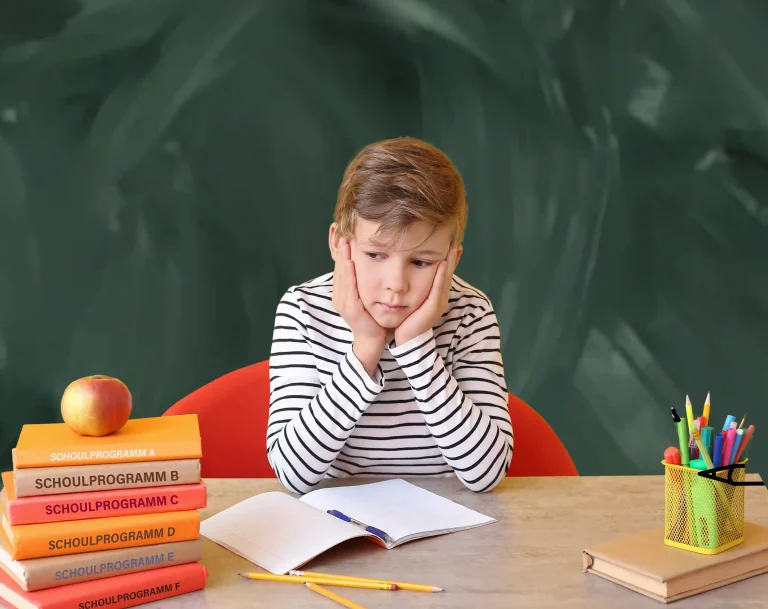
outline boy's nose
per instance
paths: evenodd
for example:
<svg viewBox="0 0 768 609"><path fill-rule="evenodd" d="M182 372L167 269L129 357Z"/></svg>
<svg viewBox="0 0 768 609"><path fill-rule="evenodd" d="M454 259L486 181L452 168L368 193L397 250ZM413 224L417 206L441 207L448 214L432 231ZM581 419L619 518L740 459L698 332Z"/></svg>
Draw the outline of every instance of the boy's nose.
<svg viewBox="0 0 768 609"><path fill-rule="evenodd" d="M397 293L401 293L407 291L407 278L405 272L399 269L392 269L387 275L385 286L390 291Z"/></svg>

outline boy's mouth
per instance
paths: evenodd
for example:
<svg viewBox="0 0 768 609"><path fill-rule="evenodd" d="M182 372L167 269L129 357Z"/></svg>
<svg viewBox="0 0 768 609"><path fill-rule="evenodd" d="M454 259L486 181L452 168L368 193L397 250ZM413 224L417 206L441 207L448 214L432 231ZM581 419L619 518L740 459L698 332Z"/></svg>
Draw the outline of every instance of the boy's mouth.
<svg viewBox="0 0 768 609"><path fill-rule="evenodd" d="M376 304L378 304L384 311L389 312L399 312L407 308L402 305L391 305L384 303L380 302Z"/></svg>

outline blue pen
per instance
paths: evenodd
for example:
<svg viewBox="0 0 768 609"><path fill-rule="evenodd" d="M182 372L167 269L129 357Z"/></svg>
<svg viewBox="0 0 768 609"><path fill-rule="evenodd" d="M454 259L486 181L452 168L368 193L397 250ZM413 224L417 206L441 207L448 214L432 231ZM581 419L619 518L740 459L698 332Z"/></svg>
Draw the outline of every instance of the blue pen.
<svg viewBox="0 0 768 609"><path fill-rule="evenodd" d="M724 434L721 432L715 436L714 444L713 465L714 468L720 467L722 464L722 456L723 450Z"/></svg>
<svg viewBox="0 0 768 609"><path fill-rule="evenodd" d="M728 415L725 421L725 423L723 427L723 431L725 432L730 428L730 424L734 421L735 421L735 417L732 415Z"/></svg>
<svg viewBox="0 0 768 609"><path fill-rule="evenodd" d="M362 528L378 537L388 544L394 544L394 540L387 534L381 530L371 526L369 526L342 513L336 510L327 510L327 513L340 519Z"/></svg>
<svg viewBox="0 0 768 609"><path fill-rule="evenodd" d="M738 449L744 433L743 429L737 429L732 451L732 453L729 458L729 465L734 463L737 452L738 454Z"/></svg>

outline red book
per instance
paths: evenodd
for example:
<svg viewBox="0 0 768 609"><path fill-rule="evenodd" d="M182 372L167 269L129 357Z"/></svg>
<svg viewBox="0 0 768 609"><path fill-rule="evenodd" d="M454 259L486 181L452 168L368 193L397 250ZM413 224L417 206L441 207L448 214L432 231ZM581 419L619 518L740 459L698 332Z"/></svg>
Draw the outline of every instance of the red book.
<svg viewBox="0 0 768 609"><path fill-rule="evenodd" d="M113 609L122 609L156 601L203 589L208 573L206 567L198 562L194 562L135 573L50 588L33 592L25 592L2 570L0 570L0 601L16 609L84 609L102 607Z"/></svg>
<svg viewBox="0 0 768 609"><path fill-rule="evenodd" d="M0 502L5 504L5 512L11 525L34 524L164 512L191 510L205 508L207 504L207 491L204 483L173 485L139 488L92 491L81 493L67 493L16 498L12 472L3 472L2 477L4 485Z"/></svg>

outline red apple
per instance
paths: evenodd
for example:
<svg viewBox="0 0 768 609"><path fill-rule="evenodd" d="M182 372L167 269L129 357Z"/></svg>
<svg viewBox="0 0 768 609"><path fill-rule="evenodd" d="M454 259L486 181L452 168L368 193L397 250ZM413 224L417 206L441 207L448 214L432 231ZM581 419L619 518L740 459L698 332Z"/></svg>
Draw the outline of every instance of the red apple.
<svg viewBox="0 0 768 609"><path fill-rule="evenodd" d="M132 409L132 396L126 385L117 378L103 375L92 375L75 380L66 387L61 399L61 411L64 422L76 433L86 436L104 436L121 429L129 419Z"/></svg>

